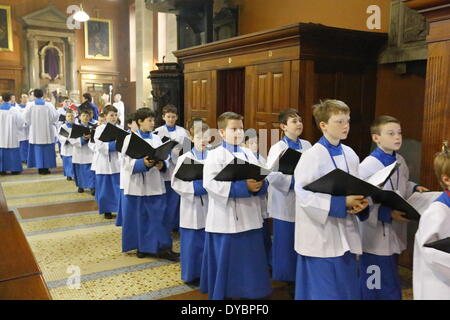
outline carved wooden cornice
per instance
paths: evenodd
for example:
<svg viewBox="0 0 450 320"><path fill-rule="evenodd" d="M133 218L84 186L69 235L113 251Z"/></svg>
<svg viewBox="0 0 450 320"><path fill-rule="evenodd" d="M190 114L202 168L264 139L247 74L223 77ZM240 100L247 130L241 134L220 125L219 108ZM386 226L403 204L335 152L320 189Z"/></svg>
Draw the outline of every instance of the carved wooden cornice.
<svg viewBox="0 0 450 320"><path fill-rule="evenodd" d="M346 59L366 61L376 59L380 47L385 44L388 36L384 33L380 33L360 31L329 27L320 24L306 23L298 23L283 27L255 33L244 35L199 46L191 47L186 49L175 51L174 55L185 63L195 62L215 58L220 58L265 51L275 48L292 47L296 46L300 48L297 59L319 59L326 56L329 60L331 56L337 59Z"/></svg>

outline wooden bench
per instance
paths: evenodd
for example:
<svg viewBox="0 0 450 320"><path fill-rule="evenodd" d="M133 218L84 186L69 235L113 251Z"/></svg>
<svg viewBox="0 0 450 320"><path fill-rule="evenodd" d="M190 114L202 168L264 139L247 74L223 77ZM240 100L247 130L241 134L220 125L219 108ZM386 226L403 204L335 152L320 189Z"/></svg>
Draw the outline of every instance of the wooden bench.
<svg viewBox="0 0 450 320"><path fill-rule="evenodd" d="M51 296L44 280L41 272L26 238L14 213L8 209L3 191L0 184L0 237L1 241L0 248L0 300L50 300Z"/></svg>

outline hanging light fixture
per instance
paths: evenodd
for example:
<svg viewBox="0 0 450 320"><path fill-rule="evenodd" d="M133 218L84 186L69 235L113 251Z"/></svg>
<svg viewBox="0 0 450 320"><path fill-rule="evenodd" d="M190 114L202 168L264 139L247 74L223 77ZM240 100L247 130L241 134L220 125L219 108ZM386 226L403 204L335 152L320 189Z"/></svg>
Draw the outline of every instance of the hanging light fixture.
<svg viewBox="0 0 450 320"><path fill-rule="evenodd" d="M88 14L83 10L82 5L81 3L80 6L80 10L74 14L73 18L77 21L81 22L85 22L89 20L90 18Z"/></svg>

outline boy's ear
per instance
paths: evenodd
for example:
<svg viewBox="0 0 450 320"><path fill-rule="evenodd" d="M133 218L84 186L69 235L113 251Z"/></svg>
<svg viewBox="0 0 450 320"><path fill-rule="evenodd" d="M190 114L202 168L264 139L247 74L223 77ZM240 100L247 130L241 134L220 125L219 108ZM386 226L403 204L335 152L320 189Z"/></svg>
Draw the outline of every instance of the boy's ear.
<svg viewBox="0 0 450 320"><path fill-rule="evenodd" d="M224 136L225 138L225 129L218 129L219 134L223 140Z"/></svg>
<svg viewBox="0 0 450 320"><path fill-rule="evenodd" d="M322 120L319 124L320 129L323 131L326 129L327 123L326 123L323 121Z"/></svg>
<svg viewBox="0 0 450 320"><path fill-rule="evenodd" d="M372 134L372 141L377 144L379 143L380 135L376 134Z"/></svg>
<svg viewBox="0 0 450 320"><path fill-rule="evenodd" d="M450 186L450 177L445 174L444 173L441 177L441 180L448 189Z"/></svg>

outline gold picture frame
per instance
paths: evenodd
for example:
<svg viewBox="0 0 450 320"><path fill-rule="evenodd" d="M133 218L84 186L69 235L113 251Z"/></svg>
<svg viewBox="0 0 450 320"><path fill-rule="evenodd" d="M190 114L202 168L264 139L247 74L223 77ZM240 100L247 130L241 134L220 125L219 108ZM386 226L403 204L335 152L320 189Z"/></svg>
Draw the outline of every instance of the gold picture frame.
<svg viewBox="0 0 450 320"><path fill-rule="evenodd" d="M0 5L0 51L13 51L13 34L12 29L11 10L11 6L5 5Z"/></svg>
<svg viewBox="0 0 450 320"><path fill-rule="evenodd" d="M85 23L85 59L102 60L112 60L112 52L113 48L112 37L112 20L106 19L92 18Z"/></svg>

